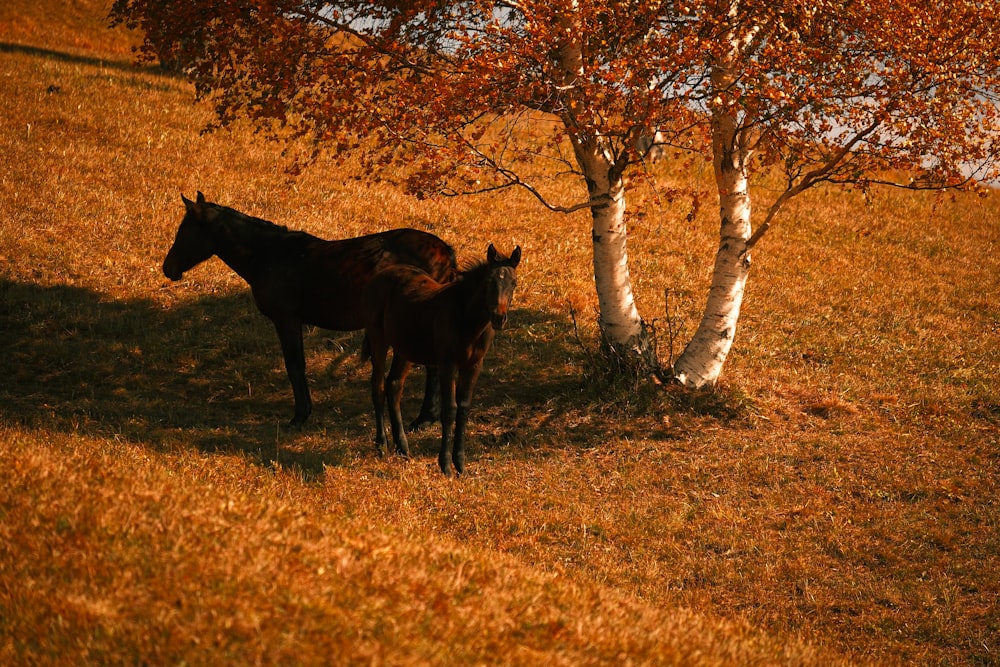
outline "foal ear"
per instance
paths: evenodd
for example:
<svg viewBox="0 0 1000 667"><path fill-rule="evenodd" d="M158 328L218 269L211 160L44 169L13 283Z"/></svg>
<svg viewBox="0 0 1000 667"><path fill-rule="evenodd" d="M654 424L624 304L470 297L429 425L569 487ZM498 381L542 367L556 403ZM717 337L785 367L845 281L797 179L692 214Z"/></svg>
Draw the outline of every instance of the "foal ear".
<svg viewBox="0 0 1000 667"><path fill-rule="evenodd" d="M487 258L488 262L493 263L497 261L499 253L495 247L491 242L487 251Z"/></svg>
<svg viewBox="0 0 1000 667"><path fill-rule="evenodd" d="M197 203L202 205L206 203L206 201L205 197L201 191L197 191Z"/></svg>
<svg viewBox="0 0 1000 667"><path fill-rule="evenodd" d="M519 245L517 245L511 254L509 258L508 262L512 268L516 268L520 262L521 256L521 249Z"/></svg>

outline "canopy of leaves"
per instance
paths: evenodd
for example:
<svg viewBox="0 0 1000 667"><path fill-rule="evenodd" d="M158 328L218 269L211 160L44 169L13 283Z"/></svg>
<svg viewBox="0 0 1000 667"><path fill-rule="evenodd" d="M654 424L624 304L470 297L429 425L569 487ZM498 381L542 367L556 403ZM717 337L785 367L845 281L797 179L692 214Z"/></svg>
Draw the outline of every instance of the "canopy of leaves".
<svg viewBox="0 0 1000 667"><path fill-rule="evenodd" d="M567 137L600 137L610 163L622 169L636 161L635 138L661 129L665 142L681 150L710 151L708 116L720 110L737 117L746 155L756 155L753 166L778 165L786 173L790 192L822 181L867 183L890 170L907 172L909 187L954 187L997 177L1000 124L1000 22L991 3L974 0L934 3L912 0L819 1L781 0L627 0L527 0L444 2L440 0L348 0L337 2L298 0L115 0L111 19L144 31L144 56L185 70L202 96L213 100L222 125L244 115L275 138L308 138L318 150L364 150L374 173L390 162L412 166L409 187L414 192L457 192L523 184L530 163L555 161L571 173L578 170Z"/></svg>

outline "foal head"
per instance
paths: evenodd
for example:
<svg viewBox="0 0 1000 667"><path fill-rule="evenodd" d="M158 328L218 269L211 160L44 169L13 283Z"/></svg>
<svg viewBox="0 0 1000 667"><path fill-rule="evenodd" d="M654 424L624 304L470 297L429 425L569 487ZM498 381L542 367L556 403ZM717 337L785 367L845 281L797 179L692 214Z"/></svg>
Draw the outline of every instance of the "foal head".
<svg viewBox="0 0 1000 667"><path fill-rule="evenodd" d="M215 244L206 224L218 214L218 210L206 202L203 194L198 192L197 201L193 202L182 195L182 199L185 205L186 213L179 226L173 243L163 263L163 274L172 281L180 280L186 271L215 255Z"/></svg>
<svg viewBox="0 0 1000 667"><path fill-rule="evenodd" d="M505 257L498 252L492 243L487 252L487 266L489 270L486 287L487 291L487 304L490 309L490 322L494 329L501 330L505 325L514 289L516 285L516 270L521 258L521 251L520 246L516 247L509 257Z"/></svg>

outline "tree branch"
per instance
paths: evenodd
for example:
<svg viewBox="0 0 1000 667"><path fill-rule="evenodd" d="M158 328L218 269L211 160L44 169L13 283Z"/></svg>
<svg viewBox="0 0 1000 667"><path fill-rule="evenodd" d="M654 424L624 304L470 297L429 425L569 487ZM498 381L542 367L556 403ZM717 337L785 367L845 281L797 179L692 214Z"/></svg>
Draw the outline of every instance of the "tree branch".
<svg viewBox="0 0 1000 667"><path fill-rule="evenodd" d="M551 203L532 185L522 180L514 173L504 169L497 169L498 173L507 178L507 182L498 185L468 190L456 190L444 191L440 194L447 196L461 196L488 193L507 189L513 187L521 187L531 194L547 209L554 212L569 214L578 211L606 205L611 201L611 196L603 195L584 202L569 206L560 206Z"/></svg>
<svg viewBox="0 0 1000 667"><path fill-rule="evenodd" d="M405 69L425 75L433 74L434 70L411 60L400 53L386 48L369 34L351 27L347 24L334 20L327 16L304 8L295 10L298 14L319 24L325 25L337 32L342 32L348 34L357 39L376 53L386 57L400 65ZM439 57L446 58L439 52L434 53Z"/></svg>
<svg viewBox="0 0 1000 667"><path fill-rule="evenodd" d="M795 184L788 187L770 207L763 223L758 227L747 241L741 256L746 256L770 227L771 220L787 201L805 190L826 179L827 175L842 163L855 146L881 126L883 121L876 118L870 125L859 132L830 157L823 165L807 173Z"/></svg>

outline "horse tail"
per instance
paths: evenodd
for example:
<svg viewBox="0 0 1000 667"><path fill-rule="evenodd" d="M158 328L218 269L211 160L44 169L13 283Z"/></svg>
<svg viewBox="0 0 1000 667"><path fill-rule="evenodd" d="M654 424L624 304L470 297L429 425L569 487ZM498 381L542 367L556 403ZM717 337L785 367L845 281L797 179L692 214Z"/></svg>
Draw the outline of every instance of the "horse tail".
<svg viewBox="0 0 1000 667"><path fill-rule="evenodd" d="M364 362L370 360L371 356L371 345L367 333L363 337L362 345L361 343L360 358L363 363Z"/></svg>

